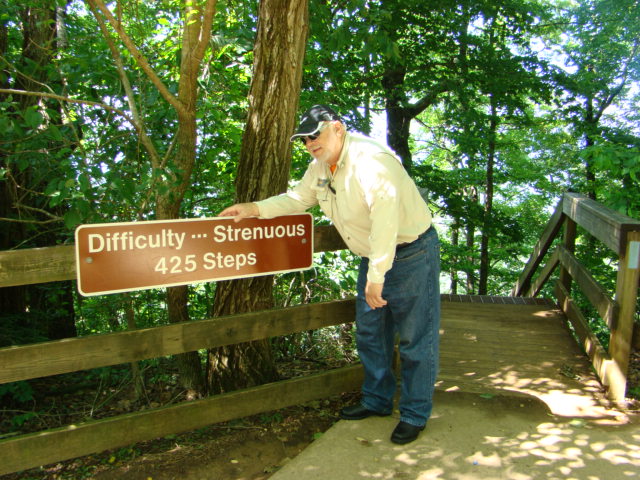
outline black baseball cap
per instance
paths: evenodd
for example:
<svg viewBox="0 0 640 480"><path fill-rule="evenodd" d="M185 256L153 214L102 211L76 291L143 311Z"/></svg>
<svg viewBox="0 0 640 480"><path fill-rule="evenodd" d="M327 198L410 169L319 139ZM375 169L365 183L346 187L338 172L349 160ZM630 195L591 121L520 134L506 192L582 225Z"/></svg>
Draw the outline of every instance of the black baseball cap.
<svg viewBox="0 0 640 480"><path fill-rule="evenodd" d="M314 134L319 130L321 122L326 121L336 121L334 120L342 121L340 117L331 107L324 105L314 105L301 116L300 122L295 134L291 136L290 141L293 141L297 138Z"/></svg>

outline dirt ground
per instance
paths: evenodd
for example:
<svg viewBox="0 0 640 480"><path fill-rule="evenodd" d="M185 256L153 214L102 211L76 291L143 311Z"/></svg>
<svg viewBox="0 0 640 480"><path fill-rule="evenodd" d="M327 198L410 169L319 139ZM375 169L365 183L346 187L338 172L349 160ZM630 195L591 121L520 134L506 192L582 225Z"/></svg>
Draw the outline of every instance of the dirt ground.
<svg viewBox="0 0 640 480"><path fill-rule="evenodd" d="M198 430L138 444L129 447L88 456L18 473L0 476L0 480L71 480L88 479L111 480L224 480L228 479L247 480L257 480L266 479L303 450L338 420L338 412L345 403L354 401L354 394L346 394L341 396L211 426Z"/></svg>
<svg viewBox="0 0 640 480"><path fill-rule="evenodd" d="M331 426L336 419L324 412L312 408L308 411L297 409L272 413L269 418L257 419L244 425L238 424L222 427L221 435L196 442L186 439L182 443L178 437L172 446L157 452L151 452L115 467L96 472L91 478L99 480L224 480L228 479L247 480L267 479L287 462L296 456L316 438Z"/></svg>

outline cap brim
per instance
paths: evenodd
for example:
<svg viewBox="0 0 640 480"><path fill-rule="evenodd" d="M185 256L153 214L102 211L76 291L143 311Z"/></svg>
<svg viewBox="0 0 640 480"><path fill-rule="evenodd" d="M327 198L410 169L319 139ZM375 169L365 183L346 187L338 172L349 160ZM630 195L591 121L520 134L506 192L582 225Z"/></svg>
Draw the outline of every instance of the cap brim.
<svg viewBox="0 0 640 480"><path fill-rule="evenodd" d="M308 126L301 126L295 134L290 137L290 142L291 142L298 138L315 134L320 131L321 123L322 122L318 122L314 129L314 125Z"/></svg>

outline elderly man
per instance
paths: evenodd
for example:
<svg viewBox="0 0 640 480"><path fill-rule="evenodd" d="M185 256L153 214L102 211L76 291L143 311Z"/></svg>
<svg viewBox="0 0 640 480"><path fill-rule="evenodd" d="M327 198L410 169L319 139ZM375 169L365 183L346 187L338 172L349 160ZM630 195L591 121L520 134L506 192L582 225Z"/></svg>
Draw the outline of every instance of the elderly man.
<svg viewBox="0 0 640 480"><path fill-rule="evenodd" d="M297 130L290 140L300 139L313 159L301 181L289 192L257 202L237 204L222 210L220 216L233 216L237 220L253 216L268 218L302 212L318 204L333 223L349 248L361 258L357 285L356 318L356 343L364 371L361 402L341 410L341 419L358 420L373 416L386 416L392 413L396 382L392 367L394 340L398 335L401 367L400 421L392 432L391 442L405 444L416 439L431 415L434 387L438 366L440 309L439 286L440 261L438 236L431 224L431 215L417 188L396 156L385 146L367 137L348 132L343 122L333 109L324 105L316 105L303 114Z"/></svg>

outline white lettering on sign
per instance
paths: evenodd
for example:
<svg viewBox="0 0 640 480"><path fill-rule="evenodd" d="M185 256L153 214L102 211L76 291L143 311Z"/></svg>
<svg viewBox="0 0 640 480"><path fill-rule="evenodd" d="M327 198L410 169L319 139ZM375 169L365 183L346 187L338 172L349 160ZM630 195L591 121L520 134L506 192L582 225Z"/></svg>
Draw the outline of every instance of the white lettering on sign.
<svg viewBox="0 0 640 480"><path fill-rule="evenodd" d="M255 253L242 254L228 255L224 256L220 253L207 252L204 256L204 267L206 270L210 270L223 267L228 268L234 268L238 270L247 265L254 266L257 262L257 258Z"/></svg>
<svg viewBox="0 0 640 480"><path fill-rule="evenodd" d="M219 243L226 242L233 242L241 240L247 241L291 237L303 237L305 234L305 228L303 224L297 225L286 225L255 227L251 228L247 227L242 228L222 225L219 225L214 228L214 240Z"/></svg>
<svg viewBox="0 0 640 480"><path fill-rule="evenodd" d="M78 273L78 289L82 295L92 295L230 279L296 271L311 267L313 260L313 221L309 213L266 219L248 218L237 224L232 218L183 219L116 223L79 226L76 230L76 269Z"/></svg>
<svg viewBox="0 0 640 480"><path fill-rule="evenodd" d="M89 249L89 253L110 252L133 250L153 249L170 247L179 250L183 247L186 232L177 233L169 229L162 229L160 233L147 235L134 235L133 232L118 232L102 234L93 233L88 235Z"/></svg>

